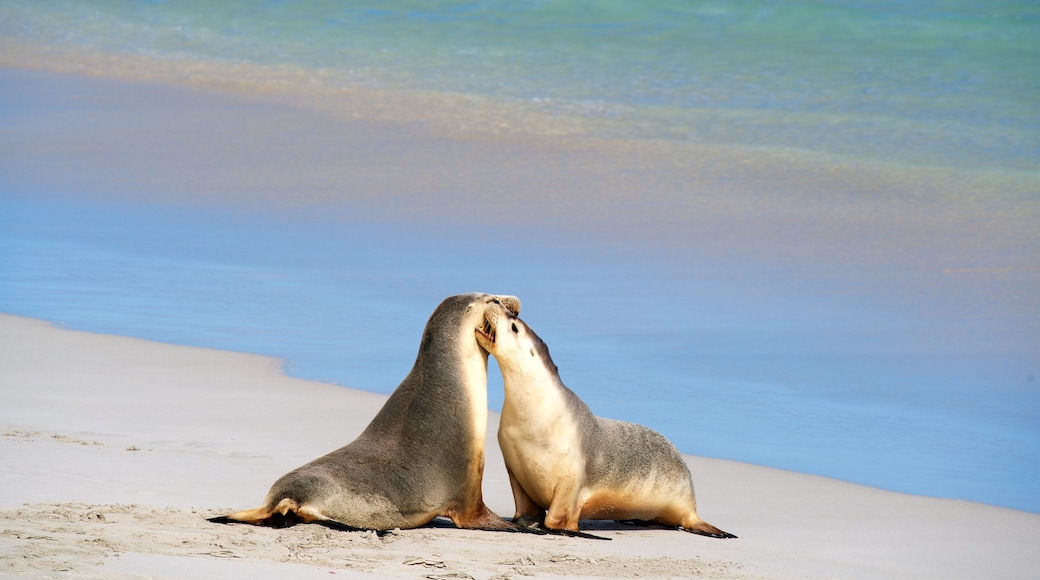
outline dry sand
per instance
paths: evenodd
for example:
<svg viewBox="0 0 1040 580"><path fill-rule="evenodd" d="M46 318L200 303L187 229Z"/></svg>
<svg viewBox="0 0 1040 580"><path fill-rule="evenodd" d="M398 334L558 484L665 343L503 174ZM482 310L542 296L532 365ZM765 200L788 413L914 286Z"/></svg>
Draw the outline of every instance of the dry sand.
<svg viewBox="0 0 1040 580"><path fill-rule="evenodd" d="M281 530L211 524L204 518L259 504L273 480L288 470L352 440L385 401L381 395L286 377L275 359L60 329L38 320L0 314L0 574L45 577L323 577L496 578L517 577L898 578L1032 578L1040 568L1040 515L963 502L903 495L817 477L719 460L689 457L703 518L740 536L737 540L715 540L670 530L633 528L613 523L589 523L589 527L612 541L468 531L444 525L385 533L335 531L309 524ZM484 485L485 500L494 511L509 517L513 506L500 453L491 436ZM492 416L488 432L495 433L497 417Z"/></svg>

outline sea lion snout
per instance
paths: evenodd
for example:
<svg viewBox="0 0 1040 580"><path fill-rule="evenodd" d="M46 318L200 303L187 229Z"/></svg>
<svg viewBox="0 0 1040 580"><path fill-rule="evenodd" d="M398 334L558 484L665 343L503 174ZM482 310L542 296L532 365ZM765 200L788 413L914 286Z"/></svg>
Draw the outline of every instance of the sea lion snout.
<svg viewBox="0 0 1040 580"><path fill-rule="evenodd" d="M514 296L498 296L494 301L495 303L499 303L513 315L518 315L521 308L520 300Z"/></svg>
<svg viewBox="0 0 1040 580"><path fill-rule="evenodd" d="M497 296L488 301L485 307L482 325L475 329L479 344L485 349L490 351L497 341L499 318L504 316L510 319L515 319L520 309L520 300L513 296Z"/></svg>
<svg viewBox="0 0 1040 580"><path fill-rule="evenodd" d="M496 341L497 333L497 312L490 308L485 310L483 326L475 331L488 342L493 345Z"/></svg>

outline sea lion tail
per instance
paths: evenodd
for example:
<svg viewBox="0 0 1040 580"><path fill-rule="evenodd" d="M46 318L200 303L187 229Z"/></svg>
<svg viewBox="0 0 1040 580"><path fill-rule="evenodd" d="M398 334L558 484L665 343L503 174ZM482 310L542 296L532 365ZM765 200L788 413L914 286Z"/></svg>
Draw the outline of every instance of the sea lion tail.
<svg viewBox="0 0 1040 580"><path fill-rule="evenodd" d="M694 521L684 522L680 529L692 533L715 538L728 539L737 538L737 536L721 530L702 520L698 519Z"/></svg>

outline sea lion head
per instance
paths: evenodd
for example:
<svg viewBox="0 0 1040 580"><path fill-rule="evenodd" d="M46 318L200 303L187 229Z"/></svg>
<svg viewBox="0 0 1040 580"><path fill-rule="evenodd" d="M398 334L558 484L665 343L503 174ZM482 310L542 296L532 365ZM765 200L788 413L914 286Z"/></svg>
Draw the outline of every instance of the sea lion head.
<svg viewBox="0 0 1040 580"><path fill-rule="evenodd" d="M499 301L493 301L484 307L484 315L482 323L475 331L478 344L485 350L494 356L500 365L527 363L527 359L534 358L555 372L555 368L553 364L546 345L536 333L526 325L508 305Z"/></svg>
<svg viewBox="0 0 1040 580"><path fill-rule="evenodd" d="M480 346L478 342L474 340L475 332L484 327L487 316L486 311L491 308L516 315L522 305L516 296L481 293L468 293L449 297L442 301L431 316L424 331L422 353L431 350L450 350L464 356L471 350L481 353L485 359L489 351ZM440 345L440 349L429 349L435 344Z"/></svg>

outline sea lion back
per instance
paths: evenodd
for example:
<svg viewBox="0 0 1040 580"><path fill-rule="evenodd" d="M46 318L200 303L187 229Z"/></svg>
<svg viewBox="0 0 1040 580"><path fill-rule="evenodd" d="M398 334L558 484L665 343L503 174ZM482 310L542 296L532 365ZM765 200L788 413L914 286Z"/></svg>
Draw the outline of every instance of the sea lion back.
<svg viewBox="0 0 1040 580"><path fill-rule="evenodd" d="M733 537L698 518L690 470L676 448L661 434L637 424L596 417L582 400L564 385L543 340L518 317L502 308L487 308L485 324L477 340L499 363L506 394L499 430L499 437L516 505L515 521L526 523L541 520L545 528L583 536L578 527L580 519L614 519L650 521L704 535L723 538Z"/></svg>
<svg viewBox="0 0 1040 580"><path fill-rule="evenodd" d="M240 522L261 525L290 525L297 522L314 522L350 528L381 529L418 527L438 516L449 517L458 527L513 531L520 529L492 513L483 502L481 489L484 461L484 446L487 415L486 371L488 353L476 343L475 332L483 323L487 305L507 303L519 311L519 300L514 297L472 293L445 298L427 321L414 367L355 441L285 474L274 483L261 507L210 519L222 523Z"/></svg>

